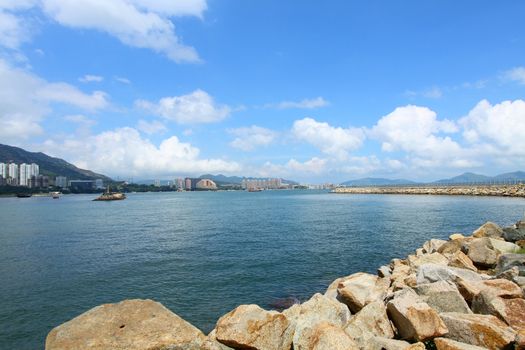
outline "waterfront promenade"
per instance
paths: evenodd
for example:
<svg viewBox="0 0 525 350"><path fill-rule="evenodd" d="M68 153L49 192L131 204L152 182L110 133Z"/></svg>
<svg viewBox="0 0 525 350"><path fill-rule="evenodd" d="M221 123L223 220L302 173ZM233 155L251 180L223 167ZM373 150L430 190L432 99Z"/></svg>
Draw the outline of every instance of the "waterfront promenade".
<svg viewBox="0 0 525 350"><path fill-rule="evenodd" d="M341 194L396 194L419 195L458 195L481 196L494 196L517 197L525 197L525 184L514 184L510 185L443 185L439 186L433 185L395 186L354 187L340 187L331 192Z"/></svg>

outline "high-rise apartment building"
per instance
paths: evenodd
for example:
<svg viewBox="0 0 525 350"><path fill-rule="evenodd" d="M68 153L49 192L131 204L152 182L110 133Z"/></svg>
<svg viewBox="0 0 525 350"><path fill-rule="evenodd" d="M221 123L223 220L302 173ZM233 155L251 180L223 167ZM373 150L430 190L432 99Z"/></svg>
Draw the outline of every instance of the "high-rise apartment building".
<svg viewBox="0 0 525 350"><path fill-rule="evenodd" d="M6 163L0 163L0 177L4 178L2 179L7 179L8 167Z"/></svg>
<svg viewBox="0 0 525 350"><path fill-rule="evenodd" d="M67 186L67 178L63 176L57 176L55 179L55 186L62 188L66 188Z"/></svg>
<svg viewBox="0 0 525 350"><path fill-rule="evenodd" d="M8 172L7 176L8 180L8 184L13 185L18 185L19 175L19 168L17 164L15 163L9 163L8 166Z"/></svg>

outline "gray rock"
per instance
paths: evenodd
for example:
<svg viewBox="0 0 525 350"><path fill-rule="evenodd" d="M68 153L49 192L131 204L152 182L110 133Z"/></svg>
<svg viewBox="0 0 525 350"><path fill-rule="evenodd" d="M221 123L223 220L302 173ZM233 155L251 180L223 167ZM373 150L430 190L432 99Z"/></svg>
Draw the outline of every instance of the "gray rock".
<svg viewBox="0 0 525 350"><path fill-rule="evenodd" d="M505 240L511 242L515 242L521 240L525 240L525 227L523 228L518 228L508 227L503 229L503 236Z"/></svg>
<svg viewBox="0 0 525 350"><path fill-rule="evenodd" d="M504 298L497 296L489 290L483 290L475 297L472 303L472 308L474 312L481 314L494 315L516 330L525 330L525 300L521 298Z"/></svg>
<svg viewBox="0 0 525 350"><path fill-rule="evenodd" d="M472 281L480 281L484 279L489 279L490 277L486 275L481 274L465 269L458 268L439 265L433 264L424 264L419 267L417 273L417 284L421 284L442 281L449 281L453 282L460 278L463 280Z"/></svg>
<svg viewBox="0 0 525 350"><path fill-rule="evenodd" d="M414 289L422 299L439 313L444 312L449 312L472 313L466 302L460 293L456 285L450 282L442 281L419 285Z"/></svg>
<svg viewBox="0 0 525 350"><path fill-rule="evenodd" d="M429 239L431 240L425 242L423 245L423 251L427 254L438 252L438 249L446 243L447 243L447 241L439 239Z"/></svg>
<svg viewBox="0 0 525 350"><path fill-rule="evenodd" d="M525 276L525 254L501 254L498 259L496 269L496 273L500 273L513 267L518 267L520 276Z"/></svg>

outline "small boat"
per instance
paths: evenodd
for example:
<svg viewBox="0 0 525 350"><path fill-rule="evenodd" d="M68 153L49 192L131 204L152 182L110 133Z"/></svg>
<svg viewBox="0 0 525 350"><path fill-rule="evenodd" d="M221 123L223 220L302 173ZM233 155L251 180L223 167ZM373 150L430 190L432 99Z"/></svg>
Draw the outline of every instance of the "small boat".
<svg viewBox="0 0 525 350"><path fill-rule="evenodd" d="M105 192L97 198L93 200L96 201L107 201L122 200L126 199L126 195L122 193L118 192L111 192L109 185L108 186L106 192Z"/></svg>
<svg viewBox="0 0 525 350"><path fill-rule="evenodd" d="M250 188L249 187L248 192L260 192L263 190L259 188Z"/></svg>
<svg viewBox="0 0 525 350"><path fill-rule="evenodd" d="M61 192L57 191L53 191L49 193L50 195L53 199L57 199L60 198Z"/></svg>
<svg viewBox="0 0 525 350"><path fill-rule="evenodd" d="M30 193L18 193L17 192L16 197L21 198L28 198L32 196L32 194Z"/></svg>

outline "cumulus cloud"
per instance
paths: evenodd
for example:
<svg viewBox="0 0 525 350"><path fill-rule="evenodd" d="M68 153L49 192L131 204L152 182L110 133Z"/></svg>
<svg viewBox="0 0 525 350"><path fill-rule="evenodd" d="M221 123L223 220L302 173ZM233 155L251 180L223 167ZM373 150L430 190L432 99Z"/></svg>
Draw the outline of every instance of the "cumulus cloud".
<svg viewBox="0 0 525 350"><path fill-rule="evenodd" d="M108 106L107 94L98 90L88 95L71 85L62 82L54 83L46 81L28 71L14 67L0 59L0 138L5 142L15 142L42 134L43 130L40 124L43 118L49 114L54 103L64 104L85 110L92 111L98 110Z"/></svg>
<svg viewBox="0 0 525 350"><path fill-rule="evenodd" d="M510 81L514 81L525 85L525 67L515 67L503 73L503 79Z"/></svg>
<svg viewBox="0 0 525 350"><path fill-rule="evenodd" d="M279 103L273 104L268 104L264 106L265 108L288 109L313 109L328 106L329 102L322 97L319 97L311 99L304 99L300 101L283 101Z"/></svg>
<svg viewBox="0 0 525 350"><path fill-rule="evenodd" d="M156 52L164 54L171 59L177 62L199 62L199 56L194 48L183 44L175 33L175 26L167 17L165 12L154 12L155 7L143 5L139 7L133 1L119 0L108 1L104 0L42 0L43 11L50 17L62 25L75 28L100 30L119 39L122 43L134 47L150 49ZM170 9L166 2L154 0L153 4L159 9L168 10L169 15L175 15L174 9Z"/></svg>
<svg viewBox="0 0 525 350"><path fill-rule="evenodd" d="M325 122L319 122L311 118L306 118L295 121L292 128L292 134L296 139L307 142L318 148L324 153L337 158L345 158L349 152L360 148L363 143L365 138L365 134L363 130L359 128L348 128L334 127Z"/></svg>
<svg viewBox="0 0 525 350"><path fill-rule="evenodd" d="M169 17L178 16L195 16L201 18L207 7L206 0L183 0L177 1L155 0L50 0L30 1L26 0L16 1L9 0L0 2L0 44L11 49L15 49L30 38L27 23L20 11L35 7L40 8L45 15L63 26L78 29L88 29L102 31L116 38L126 45L133 47L148 49L164 55L177 62L200 62L200 58L195 49L182 43L175 31L175 27Z"/></svg>
<svg viewBox="0 0 525 350"><path fill-rule="evenodd" d="M149 122L144 120L139 120L137 125L137 129L149 135L159 133L163 133L167 131L167 129L165 125L159 121L153 121Z"/></svg>
<svg viewBox="0 0 525 350"><path fill-rule="evenodd" d="M221 121L230 115L231 109L229 106L216 104L213 98L206 92L199 89L189 94L180 96L166 97L160 99L158 103L154 103L143 100L139 100L135 102L137 107L147 110L168 120L171 120L181 124L187 124L210 123Z"/></svg>
<svg viewBox="0 0 525 350"><path fill-rule="evenodd" d="M253 150L259 146L265 146L271 144L277 137L278 133L272 130L254 125L248 127L244 127L233 129L228 130L228 132L237 137L229 144L233 147L245 151L249 151Z"/></svg>
<svg viewBox="0 0 525 350"><path fill-rule="evenodd" d="M240 170L240 164L220 159L206 159L200 158L200 150L188 143L181 142L175 135L165 139L157 146L147 139L142 138L139 132L135 128L125 127L82 138L71 138L61 141L49 140L44 143L44 147L49 154L71 160L77 166L90 169L113 176L172 176L176 174L199 174L211 172L218 172L231 173Z"/></svg>
<svg viewBox="0 0 525 350"><path fill-rule="evenodd" d="M518 155L525 156L525 100L518 99L514 101L504 101L498 104L492 105L486 100L481 101L463 118L459 122L464 128L463 136L466 140L477 147L507 156Z"/></svg>
<svg viewBox="0 0 525 350"><path fill-rule="evenodd" d="M91 75L87 74L80 78L79 79L80 82L88 83L91 82L102 82L104 79L104 77L96 75Z"/></svg>

